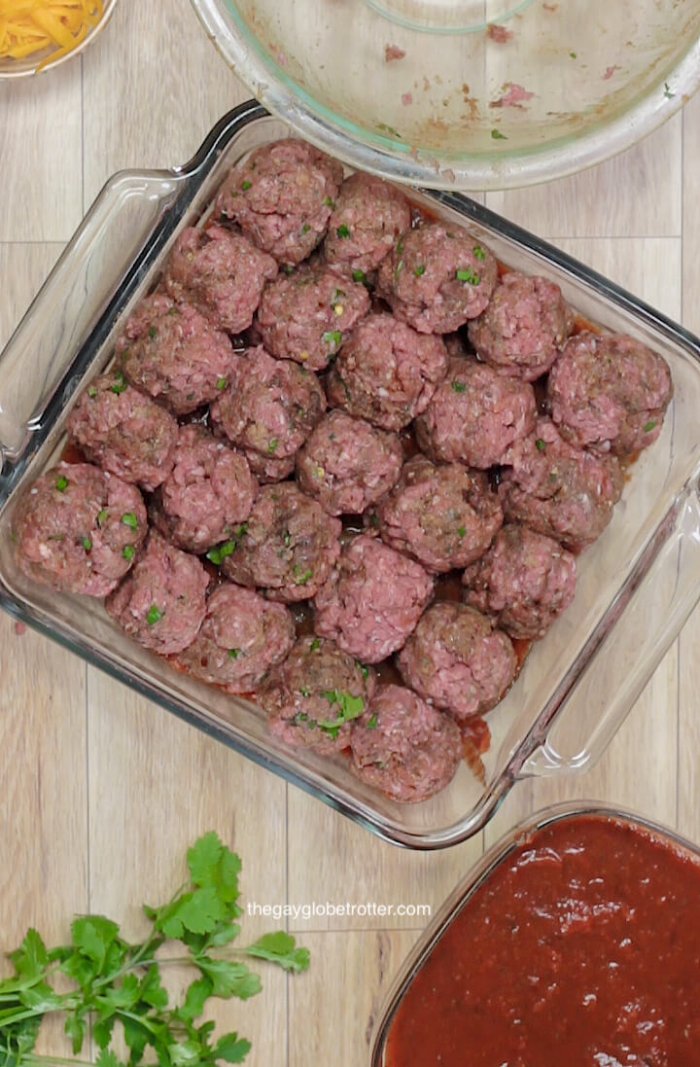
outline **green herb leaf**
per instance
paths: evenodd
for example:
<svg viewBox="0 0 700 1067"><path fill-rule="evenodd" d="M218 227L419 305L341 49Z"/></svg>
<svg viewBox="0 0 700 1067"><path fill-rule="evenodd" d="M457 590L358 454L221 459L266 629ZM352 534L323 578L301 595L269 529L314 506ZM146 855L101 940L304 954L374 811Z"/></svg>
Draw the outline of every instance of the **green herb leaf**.
<svg viewBox="0 0 700 1067"><path fill-rule="evenodd" d="M334 690L325 692L321 695L333 706L338 706L338 716L333 720L317 722L318 727L334 739L337 738L343 725L361 716L366 705L363 698L343 691Z"/></svg>
<svg viewBox="0 0 700 1067"><path fill-rule="evenodd" d="M365 284L367 277L364 271L357 269L352 271L352 278L356 283L360 283Z"/></svg>
<svg viewBox="0 0 700 1067"><path fill-rule="evenodd" d="M213 1058L216 1060L222 1060L228 1063L235 1064L242 1063L252 1047L250 1042L246 1039L239 1038L237 1033L233 1032L225 1035L218 1041L213 1051Z"/></svg>
<svg viewBox="0 0 700 1067"><path fill-rule="evenodd" d="M97 523L99 527L103 527L107 521L109 517L109 512L106 508L99 511L97 518Z"/></svg>
<svg viewBox="0 0 700 1067"><path fill-rule="evenodd" d="M425 274L426 268L424 264L420 264L414 268L414 276L420 277Z"/></svg>
<svg viewBox="0 0 700 1067"><path fill-rule="evenodd" d="M378 727L378 717L376 713L369 717L367 724L367 728L373 730Z"/></svg>
<svg viewBox="0 0 700 1067"><path fill-rule="evenodd" d="M309 569L303 570L298 564L293 567L294 580L296 585L306 585L313 576L313 570Z"/></svg>
<svg viewBox="0 0 700 1067"><path fill-rule="evenodd" d="M535 440L535 445L538 451L545 452L547 447L546 442L542 439L539 438Z"/></svg>
<svg viewBox="0 0 700 1067"><path fill-rule="evenodd" d="M456 270L456 277L458 281L476 286L480 284L480 275L470 268L465 268Z"/></svg>
<svg viewBox="0 0 700 1067"><path fill-rule="evenodd" d="M478 245L473 248L473 254L476 259L482 262L486 259L486 251L480 246Z"/></svg>
<svg viewBox="0 0 700 1067"><path fill-rule="evenodd" d="M63 493L67 489L69 485L69 480L64 476L62 475L56 480L55 487L59 492Z"/></svg>
<svg viewBox="0 0 700 1067"><path fill-rule="evenodd" d="M319 638L314 638L311 642L309 648L311 652L315 652L320 650L321 646L321 642Z"/></svg>
<svg viewBox="0 0 700 1067"><path fill-rule="evenodd" d="M228 657L233 660L237 660L241 654L241 650L237 648L230 648L227 653Z"/></svg>
<svg viewBox="0 0 700 1067"><path fill-rule="evenodd" d="M92 399L96 398L98 394L98 389L94 386L90 386L87 391L88 393L88 397Z"/></svg>
<svg viewBox="0 0 700 1067"><path fill-rule="evenodd" d="M252 183L251 181L246 179L241 184L241 188L243 191L247 191L252 187Z"/></svg>
<svg viewBox="0 0 700 1067"><path fill-rule="evenodd" d="M276 438L271 438L268 442L267 448L267 452L272 455L274 455L277 449L280 441Z"/></svg>
<svg viewBox="0 0 700 1067"><path fill-rule="evenodd" d="M342 331L328 331L322 335L323 342L331 347L333 351L336 351L342 343L343 339Z"/></svg>
<svg viewBox="0 0 700 1067"><path fill-rule="evenodd" d="M43 940L36 929L30 928L27 932L20 948L9 954L9 958L12 962L18 977L32 981L40 977L48 964L48 954ZM6 988L7 983L2 983L2 988Z"/></svg>
<svg viewBox="0 0 700 1067"><path fill-rule="evenodd" d="M134 559L136 552L136 548L132 545L126 545L122 551L122 555L124 559L130 562Z"/></svg>
<svg viewBox="0 0 700 1067"><path fill-rule="evenodd" d="M203 1014L207 1000L209 999L213 992L212 983L207 977L201 977L191 983L187 990L184 1003L179 1009L178 1014L183 1020L191 1022L198 1018Z"/></svg>
<svg viewBox="0 0 700 1067"><path fill-rule="evenodd" d="M460 526L457 530L458 537L461 539L465 537L466 535L466 529L464 526Z"/></svg>
<svg viewBox="0 0 700 1067"><path fill-rule="evenodd" d="M205 976L211 981L213 995L226 999L233 997L244 1000L258 994L262 988L260 977L250 970L246 964L219 959L214 959L207 957L202 957L197 960L197 965Z"/></svg>
<svg viewBox="0 0 700 1067"><path fill-rule="evenodd" d="M150 339L155 339L158 334L158 330L155 325L151 325L148 331L148 335Z"/></svg>
<svg viewBox="0 0 700 1067"><path fill-rule="evenodd" d="M323 204L333 210L335 209L336 205L335 201L330 197L328 196L324 198Z"/></svg>
<svg viewBox="0 0 700 1067"><path fill-rule="evenodd" d="M643 427L643 433L649 433L655 429L657 425L657 420L649 420Z"/></svg>
<svg viewBox="0 0 700 1067"><path fill-rule="evenodd" d="M227 388L229 383L228 378L224 377L220 377L216 383L216 387L217 391L223 391Z"/></svg>
<svg viewBox="0 0 700 1067"><path fill-rule="evenodd" d="M128 512L130 513L124 513L121 517L121 522L133 530L138 530L139 526L138 516L134 513Z"/></svg>
<svg viewBox="0 0 700 1067"><path fill-rule="evenodd" d="M119 925L100 915L79 917L71 925L72 944L84 955L95 963L99 973L104 965L108 949L119 933Z"/></svg>
<svg viewBox="0 0 700 1067"><path fill-rule="evenodd" d="M341 224L336 231L338 239L348 239L350 236L350 230L346 224Z"/></svg>
<svg viewBox="0 0 700 1067"><path fill-rule="evenodd" d="M245 948L246 955L267 960L276 964L287 971L299 973L308 969L310 962L310 955L308 949L302 948L297 948L295 938L286 932L281 931L264 935L253 944Z"/></svg>
<svg viewBox="0 0 700 1067"><path fill-rule="evenodd" d="M123 373L120 370L115 376L114 384L110 387L112 392L118 395L123 393L127 389L128 385L127 381Z"/></svg>
<svg viewBox="0 0 700 1067"><path fill-rule="evenodd" d="M82 539L82 545L86 553L88 553L92 550L93 544L92 540L87 536Z"/></svg>
<svg viewBox="0 0 700 1067"><path fill-rule="evenodd" d="M500 132L499 130L495 128L491 130L491 135L492 139L497 140L503 140L508 139L507 136Z"/></svg>
<svg viewBox="0 0 700 1067"><path fill-rule="evenodd" d="M467 389L466 383L458 379L452 381L451 386L453 391L460 394L465 392Z"/></svg>
<svg viewBox="0 0 700 1067"><path fill-rule="evenodd" d="M149 626L157 624L163 617L164 613L156 604L152 604L146 616L146 621Z"/></svg>

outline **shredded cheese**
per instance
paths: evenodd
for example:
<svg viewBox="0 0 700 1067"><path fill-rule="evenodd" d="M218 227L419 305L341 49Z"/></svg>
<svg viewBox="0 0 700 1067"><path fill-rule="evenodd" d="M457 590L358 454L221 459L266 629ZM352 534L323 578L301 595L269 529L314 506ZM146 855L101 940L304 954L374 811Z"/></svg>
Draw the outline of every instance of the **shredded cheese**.
<svg viewBox="0 0 700 1067"><path fill-rule="evenodd" d="M0 57L21 59L50 50L39 65L39 70L75 49L102 18L104 13L102 0L0 0Z"/></svg>

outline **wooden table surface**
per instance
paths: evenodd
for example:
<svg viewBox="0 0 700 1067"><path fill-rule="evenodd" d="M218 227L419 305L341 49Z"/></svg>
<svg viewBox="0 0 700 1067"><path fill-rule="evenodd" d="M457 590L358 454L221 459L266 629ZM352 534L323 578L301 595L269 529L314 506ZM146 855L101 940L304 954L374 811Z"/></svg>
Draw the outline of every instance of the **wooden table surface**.
<svg viewBox="0 0 700 1067"><path fill-rule="evenodd" d="M0 948L15 948L30 924L54 941L65 937L73 913L94 910L110 915L136 933L141 901L161 899L180 882L185 848L202 832L214 828L243 855L245 897L258 903L421 903L436 908L485 846L526 812L562 798L603 798L636 808L700 841L700 722L696 706L700 679L700 614L695 612L596 769L577 779L520 784L484 835L443 854L413 854L387 846L319 803L185 725L35 633L18 634L11 619L0 616L0 751L2 782L0 849ZM45 77L0 87L0 340L3 344L106 178L119 168L168 165L188 159L218 116L248 95L208 43L187 0L124 1L104 35L82 58ZM700 97L645 142L593 171L548 186L488 196L486 203L570 252L695 331L700 330ZM312 968L300 979L266 971L263 994L248 1003L228 1002L217 1012L219 1021L253 1039L250 1067L365 1067L371 1029L393 976L426 919L339 918L291 924L312 951ZM276 923L253 919L245 921L250 934ZM55 1033L46 1046L55 1056L64 1047Z"/></svg>

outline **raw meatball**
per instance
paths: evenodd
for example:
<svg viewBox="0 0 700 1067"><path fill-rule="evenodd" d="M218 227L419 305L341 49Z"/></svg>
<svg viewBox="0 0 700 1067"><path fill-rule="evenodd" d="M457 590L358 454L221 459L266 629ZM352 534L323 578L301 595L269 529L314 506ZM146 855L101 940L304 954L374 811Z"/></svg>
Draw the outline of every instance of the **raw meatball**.
<svg viewBox="0 0 700 1067"><path fill-rule="evenodd" d="M378 500L398 480L403 461L403 451L400 439L396 435L380 430L361 419L354 418L336 409L322 419L297 455L297 479L303 490L318 500L331 515L360 514L371 504Z"/></svg>
<svg viewBox="0 0 700 1067"><path fill-rule="evenodd" d="M513 468L503 474L500 493L506 519L522 523L535 531L560 541L569 548L580 548L594 541L603 531L611 519L614 506L622 492L623 476L615 456L597 456L571 445L563 439L550 419L543 417L538 419L535 432L511 450L505 461Z"/></svg>
<svg viewBox="0 0 700 1067"><path fill-rule="evenodd" d="M497 535L492 546L481 559L466 570L463 576L466 603L495 618L498 625L513 637L523 639L540 639L554 621L573 601L576 583L576 558L554 540L518 524L507 524Z"/></svg>
<svg viewBox="0 0 700 1067"><path fill-rule="evenodd" d="M570 333L573 318L558 285L539 276L532 277L513 271L506 274L497 286L485 311L476 319L469 323L468 336L479 358L508 374L532 381L548 371L558 356L558 351Z"/></svg>
<svg viewBox="0 0 700 1067"><path fill-rule="evenodd" d="M447 369L447 353L441 338L422 335L387 313L374 313L363 319L348 337L328 376L327 389L330 405L343 408L352 415L364 418L382 428L396 431L406 426L425 409Z"/></svg>
<svg viewBox="0 0 700 1067"><path fill-rule="evenodd" d="M166 266L165 285L170 296L180 303L186 303L195 307L218 329L238 334L250 326L260 301L265 283L277 277L278 265L274 258L256 247L244 237L220 226L212 225L205 230L189 228L182 232Z"/></svg>
<svg viewBox="0 0 700 1067"><path fill-rule="evenodd" d="M377 663L401 647L415 626L433 591L433 581L419 564L405 557L369 534L356 537L344 548L337 567L315 597L315 628L317 633L336 641L343 650L367 663Z"/></svg>
<svg viewBox="0 0 700 1067"><path fill-rule="evenodd" d="M87 458L129 482L137 483L150 492L163 482L172 469L178 426L174 417L143 393L129 384L122 372L113 372L97 378L84 390L70 414L67 423L68 433Z"/></svg>
<svg viewBox="0 0 700 1067"><path fill-rule="evenodd" d="M205 596L209 580L207 573L199 560L168 543L156 530L149 533L145 551L128 576L105 602L107 611L127 635L145 647L162 655L167 655L181 652L193 642L204 620L206 608Z"/></svg>
<svg viewBox="0 0 700 1067"><path fill-rule="evenodd" d="M443 462L458 461L483 470L502 463L507 450L531 433L535 425L537 411L534 391L528 383L502 375L489 366L470 359L452 358L449 364L446 378L436 391L426 410L416 422L416 435L420 448L435 460Z"/></svg>
<svg viewBox="0 0 700 1067"><path fill-rule="evenodd" d="M217 440L200 425L192 424L180 427L174 457L173 471L156 492L151 509L151 519L164 536L183 549L196 553L201 553L229 537L233 529L248 517L257 491L257 483L244 456Z"/></svg>
<svg viewBox="0 0 700 1067"><path fill-rule="evenodd" d="M382 262L378 276L378 293L389 302L396 317L423 333L448 333L456 330L468 320L477 317L487 306L497 280L497 262L492 253L464 230L439 223L428 223L402 236L389 256Z"/></svg>
<svg viewBox="0 0 700 1067"><path fill-rule="evenodd" d="M257 316L257 326L264 345L270 353L281 359L292 359L314 370L322 370L339 350L346 334L369 310L370 298L365 287L343 276L331 267L316 265L304 265L291 275L283 275L266 287Z"/></svg>
<svg viewBox="0 0 700 1067"><path fill-rule="evenodd" d="M147 531L146 510L138 489L115 476L89 464L72 464L60 463L41 476L24 495L13 517L12 528L19 567L29 577L64 592L100 597L107 596L130 569Z"/></svg>
<svg viewBox="0 0 700 1067"><path fill-rule="evenodd" d="M569 340L550 375L548 383L548 402L552 417L563 437L573 444L603 453L610 452L623 456L633 454L653 443L660 434L665 413L673 392L670 371L664 359L633 338L623 335L612 336L583 333Z"/></svg>
<svg viewBox="0 0 700 1067"><path fill-rule="evenodd" d="M233 169L224 183L216 203L216 210L224 216L237 222L244 234L259 248L272 254L279 263L294 265L307 258L323 237L343 178L342 165L307 143L290 137L261 147Z"/></svg>
<svg viewBox="0 0 700 1067"><path fill-rule="evenodd" d="M494 622L471 607L453 601L433 605L424 615L398 658L398 666L403 678L421 697L448 711L460 721L488 712L499 702L514 679L517 667L516 655L510 638L503 632L494 628Z"/></svg>
<svg viewBox="0 0 700 1067"><path fill-rule="evenodd" d="M327 579L339 555L341 523L327 514L318 503L307 496L292 482L262 487L236 549L223 560L223 568L226 575L242 585L263 587L271 599L293 602L311 598Z"/></svg>
<svg viewBox="0 0 700 1067"><path fill-rule="evenodd" d="M194 677L221 686L230 693L250 693L259 685L267 671L285 657L294 643L295 635L294 620L289 610L281 604L270 602L252 590L227 582L215 589L208 600L204 622L195 640L178 658L178 663Z"/></svg>
<svg viewBox="0 0 700 1067"><path fill-rule="evenodd" d="M399 237L411 224L411 209L405 195L394 186L372 175L357 173L347 178L343 183L329 222L328 232L323 248L323 254L327 262L339 265L351 271L362 281L365 275L375 270L390 251Z"/></svg>
<svg viewBox="0 0 700 1067"><path fill-rule="evenodd" d="M285 460L293 456L306 439L325 411L326 403L323 392L315 374L291 362L274 359L261 346L246 350L242 356L231 388L224 392L211 409L212 422L249 455L256 453L265 460Z"/></svg>
<svg viewBox="0 0 700 1067"><path fill-rule="evenodd" d="M231 343L225 333L214 328L198 310L187 304L176 304L166 293L156 292L142 301L128 321L116 347L118 364L129 381L178 415L187 414L214 400L227 385L236 359Z"/></svg>
<svg viewBox="0 0 700 1067"><path fill-rule="evenodd" d="M277 459L273 456L266 456L250 450L245 453L250 469L261 484L267 484L279 482L288 478L293 473L295 466L295 455Z"/></svg>
<svg viewBox="0 0 700 1067"><path fill-rule="evenodd" d="M363 713L374 687L374 675L331 642L317 637L306 636L299 639L284 662L272 671L257 696L259 702L268 714L270 732L284 742L295 747L305 747L325 755L331 755L348 747L355 720Z"/></svg>
<svg viewBox="0 0 700 1067"><path fill-rule="evenodd" d="M362 781L397 801L407 803L423 801L442 790L452 781L463 756L460 730L451 718L427 704L409 689L396 685L380 686L367 711L356 724L351 739L353 770Z"/></svg>
<svg viewBox="0 0 700 1067"><path fill-rule="evenodd" d="M454 568L461 568L479 558L487 549L503 522L502 509L496 493L491 490L487 476L481 472L469 470L460 464L436 466L423 456L417 456L406 462L397 486L380 502L377 512L381 537L389 545L416 558L429 571L446 572Z"/></svg>

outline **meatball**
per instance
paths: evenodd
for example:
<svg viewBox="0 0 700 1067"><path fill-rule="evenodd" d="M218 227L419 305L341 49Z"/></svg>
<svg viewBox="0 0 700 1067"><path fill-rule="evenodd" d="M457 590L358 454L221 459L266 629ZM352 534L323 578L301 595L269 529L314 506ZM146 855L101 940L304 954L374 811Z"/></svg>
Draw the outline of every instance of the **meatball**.
<svg viewBox="0 0 700 1067"><path fill-rule="evenodd" d="M363 713L374 687L374 675L331 642L317 637L304 636L298 639L285 661L272 671L256 696L269 717L268 724L272 734L291 746L308 748L325 755L331 755L348 747L355 720Z"/></svg>
<svg viewBox="0 0 700 1067"><path fill-rule="evenodd" d="M181 652L194 641L205 617L206 605L205 596L209 580L206 570L198 559L169 544L157 531L150 530L145 551L131 572L105 602L106 610L127 635L145 647L162 655L168 655Z"/></svg>
<svg viewBox="0 0 700 1067"><path fill-rule="evenodd" d="M326 583L316 595L314 603L316 632L337 642L342 649L366 663L377 663L401 647L415 626L433 591L433 581L419 564L407 558L368 533L356 537L344 548L337 566Z"/></svg>
<svg viewBox="0 0 700 1067"><path fill-rule="evenodd" d="M274 258L256 247L244 237L220 226L212 225L205 230L190 228L183 231L167 263L164 282L169 295L178 302L189 304L197 308L217 329L239 334L250 326L260 301L265 283L277 277L278 265Z"/></svg>
<svg viewBox="0 0 700 1067"><path fill-rule="evenodd" d="M323 370L342 345L346 333L369 311L370 299L365 287L340 274L332 267L305 264L291 275L283 275L265 288L257 317L257 327L263 343L269 352L281 359L291 359L314 370Z"/></svg>
<svg viewBox="0 0 700 1067"><path fill-rule="evenodd" d="M469 606L452 602L442 602L428 609L398 657L398 666L404 680L424 699L448 711L460 721L488 712L500 701L515 677L517 662L513 645L506 633L494 628L493 621Z"/></svg>
<svg viewBox="0 0 700 1067"><path fill-rule="evenodd" d="M156 492L151 508L151 519L163 535L183 549L196 553L201 553L229 537L233 529L248 517L257 491L257 483L244 456L217 440L200 425L192 424L180 427L174 455L174 469Z"/></svg>
<svg viewBox="0 0 700 1067"><path fill-rule="evenodd" d="M36 480L22 498L13 517L12 528L19 568L29 577L64 592L100 597L109 594L131 567L147 531L146 511L141 495L136 487L92 465L59 463Z"/></svg>
<svg viewBox="0 0 700 1067"><path fill-rule="evenodd" d="M375 270L390 251L399 237L411 224L411 209L405 195L394 186L373 175L355 173L344 181L330 219L323 250L325 260L349 270L362 282L365 275Z"/></svg>
<svg viewBox="0 0 700 1067"><path fill-rule="evenodd" d="M571 445L560 436L554 423L545 416L537 420L535 432L511 450L505 461L513 468L504 473L500 488L501 499L506 519L522 523L536 532L552 537L570 548L581 548L595 540L603 531L611 519L614 505L619 500L623 485L623 475L615 456L597 456Z"/></svg>
<svg viewBox="0 0 700 1067"><path fill-rule="evenodd" d="M331 406L342 407L352 415L364 418L382 428L396 431L406 426L426 408L438 384L445 375L448 360L445 346L440 338L422 335L389 314L382 312L368 315L349 335L328 376L327 391Z"/></svg>
<svg viewBox="0 0 700 1067"><path fill-rule="evenodd" d="M428 223L403 235L389 256L382 262L378 276L378 293L388 301L396 317L423 333L448 333L456 330L470 319L478 317L487 305L497 280L497 262L492 253L465 230L440 223Z"/></svg>
<svg viewBox="0 0 700 1067"><path fill-rule="evenodd" d="M601 335L583 333L569 340L549 377L547 395L552 417L563 437L573 444L603 453L610 452L623 456L633 454L653 443L660 434L666 409L673 393L670 371L664 359L641 343L625 335Z"/></svg>
<svg viewBox="0 0 700 1067"><path fill-rule="evenodd" d="M232 441L249 455L256 453L265 460L286 460L293 456L306 439L325 411L326 400L318 380L313 373L289 361L275 360L260 346L246 350L240 361L231 389L225 391L211 409L212 422Z"/></svg>
<svg viewBox="0 0 700 1067"><path fill-rule="evenodd" d="M459 728L450 717L430 706L411 690L397 685L384 685L379 687L366 712L356 724L351 737L352 769L363 782L378 789L393 800L410 803L426 800L446 787L453 779L462 758L462 744Z"/></svg>
<svg viewBox="0 0 700 1067"><path fill-rule="evenodd" d="M294 265L307 258L323 237L343 178L342 165L311 145L290 137L259 148L233 169L224 183L216 203L216 211L239 224L244 235L259 248L273 255L279 263Z"/></svg>
<svg viewBox="0 0 700 1067"><path fill-rule="evenodd" d="M377 513L381 537L389 545L416 558L428 571L441 572L464 567L484 554L503 522L502 509L496 493L491 490L487 476L481 472L469 470L460 464L436 466L423 456L416 456L405 464L398 485L380 502Z"/></svg>
<svg viewBox="0 0 700 1067"><path fill-rule="evenodd" d="M513 271L506 274L496 287L485 311L469 323L468 336L479 358L508 374L532 381L548 371L557 357L559 349L569 335L572 324L572 316L558 285L537 275L532 277Z"/></svg>
<svg viewBox="0 0 700 1067"><path fill-rule="evenodd" d="M268 601L254 591L227 582L214 590L207 601L205 618L197 638L178 656L178 663L194 677L209 683L220 685L227 691L235 694L250 693L259 685L267 671L286 657L295 640L294 618L284 605Z"/></svg>
<svg viewBox="0 0 700 1067"><path fill-rule="evenodd" d="M465 571L463 576L466 603L495 618L498 625L513 637L521 639L540 639L555 620L573 601L576 582L576 558L555 540L517 524L507 524L497 535L492 546L484 556Z"/></svg>
<svg viewBox="0 0 700 1067"><path fill-rule="evenodd" d="M340 553L341 522L327 514L318 503L307 496L292 482L262 487L241 536L233 542L236 549L222 559L225 575L242 585L263 587L271 599L294 602L312 598L328 577Z"/></svg>
<svg viewBox="0 0 700 1067"><path fill-rule="evenodd" d="M429 405L416 422L416 435L420 448L435 460L447 463L457 461L482 469L501 464L508 449L531 433L535 425L537 410L534 391L528 383L502 375L486 364L481 364L472 359L451 358L446 378L436 391Z"/></svg>
<svg viewBox="0 0 700 1067"><path fill-rule="evenodd" d="M326 415L316 427L296 457L298 481L303 490L316 499L331 515L360 514L392 487L399 477L403 461L403 451L401 442L397 435L380 430L361 419L354 418L339 410L335 410Z"/></svg>
<svg viewBox="0 0 700 1067"><path fill-rule="evenodd" d="M245 454L251 471L262 485L279 482L288 478L293 473L295 466L295 455L284 457L278 459L273 456L267 456L249 450Z"/></svg>
<svg viewBox="0 0 700 1067"><path fill-rule="evenodd" d="M128 321L116 345L118 363L128 381L167 407L176 415L187 414L214 400L227 385L236 359L231 343L224 333L214 328L197 309L187 304L177 304L163 292L157 292L143 299Z"/></svg>
<svg viewBox="0 0 700 1067"><path fill-rule="evenodd" d="M68 432L88 460L92 461L129 482L137 483L150 492L163 482L172 469L178 426L174 417L143 393L129 384L121 372L112 372L97 378L84 390L70 414L67 423Z"/></svg>

